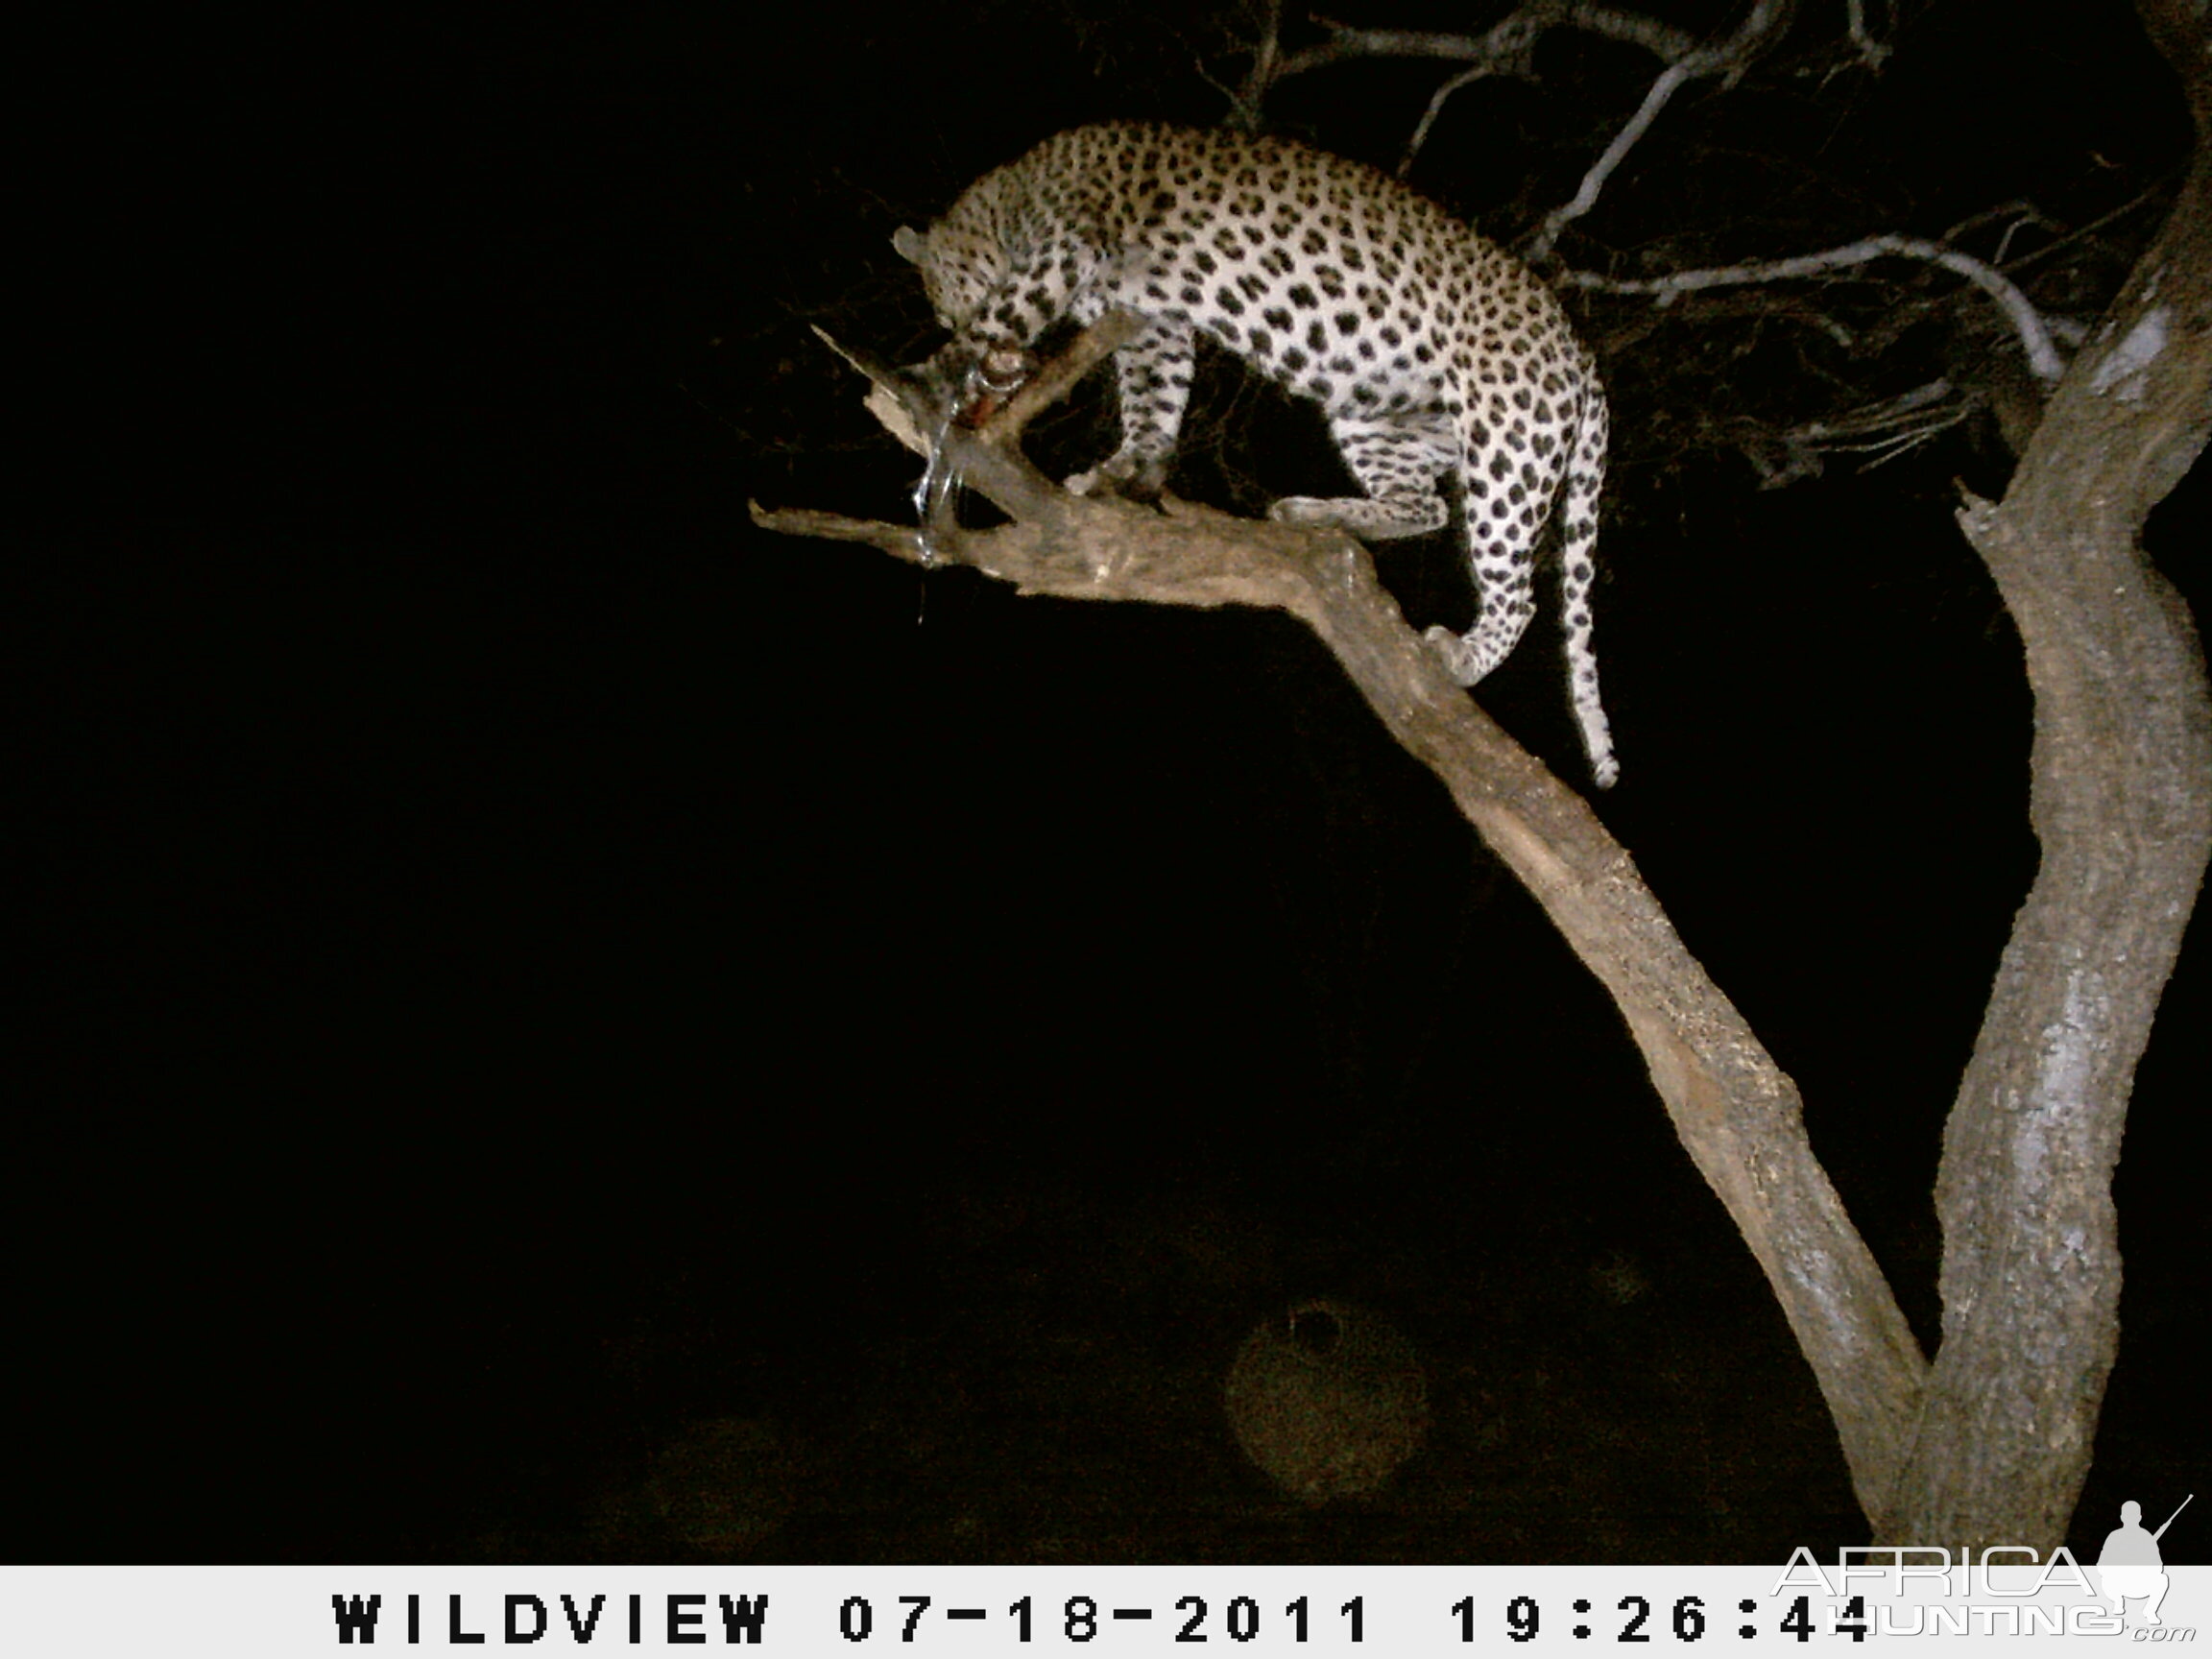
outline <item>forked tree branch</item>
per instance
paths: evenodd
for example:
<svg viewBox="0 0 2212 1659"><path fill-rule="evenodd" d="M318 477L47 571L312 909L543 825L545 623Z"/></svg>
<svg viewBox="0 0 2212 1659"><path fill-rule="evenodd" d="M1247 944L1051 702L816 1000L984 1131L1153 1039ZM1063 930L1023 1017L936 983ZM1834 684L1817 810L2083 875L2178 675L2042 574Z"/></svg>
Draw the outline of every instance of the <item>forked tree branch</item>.
<svg viewBox="0 0 2212 1659"><path fill-rule="evenodd" d="M1755 0L1742 23L1728 39L1692 52L1671 61L1651 84L1642 104L1586 173L1572 200L1550 212L1524 252L1533 263L1548 258L1565 226L1593 209L1607 180L1678 90L1693 80L1718 75L1736 78L1786 33L1795 0Z"/></svg>
<svg viewBox="0 0 2212 1659"><path fill-rule="evenodd" d="M1336 531L1241 519L1174 501L1163 513L1117 500L1071 497L1031 468L1015 444L1025 404L972 433L951 427L942 441L963 479L1014 519L985 532L942 526L929 538L937 559L972 565L1032 594L1194 606L1242 605L1287 612L1316 631L1397 742L1435 772L1484 843L1517 874L1618 1005L1684 1145L1754 1252L1823 1391L1862 1502L1871 1515L1895 1478L1916 1412L1926 1365L1893 1296L1808 1143L1798 1091L1685 947L1627 854L1588 805L1486 716L1403 616L1359 542ZM904 560L924 563L923 536L913 528L754 506L755 521L772 531L869 541ZM911 447L936 423L909 382L879 378L872 401L902 406L898 427Z"/></svg>

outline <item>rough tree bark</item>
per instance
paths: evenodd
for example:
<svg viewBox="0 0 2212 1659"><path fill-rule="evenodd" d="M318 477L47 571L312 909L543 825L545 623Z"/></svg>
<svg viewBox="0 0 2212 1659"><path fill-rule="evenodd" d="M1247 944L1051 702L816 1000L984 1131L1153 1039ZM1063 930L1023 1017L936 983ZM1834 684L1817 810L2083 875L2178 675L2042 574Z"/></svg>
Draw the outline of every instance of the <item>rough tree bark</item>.
<svg viewBox="0 0 2212 1659"><path fill-rule="evenodd" d="M1398 742L1436 772L1486 845L1514 870L1620 1007L1680 1139L1759 1260L1822 1390L1874 1537L1895 1543L2056 1546L2080 1493L2116 1343L2119 1263L2109 1184L2133 1073L2212 848L2212 695L2190 617L2137 544L2147 513L2184 475L2212 425L2212 78L2203 0L2139 0L2146 23L2187 86L2200 130L2195 168L2165 230L2061 383L2002 504L1972 502L1960 517L2022 631L2036 707L2032 813L2043 861L2011 940L1949 1125L1937 1196L1945 1232L1943 1348L1932 1369L1808 1142L1797 1090L1684 946L1628 856L1585 804L1485 716L1400 614L1360 545L1338 534L1241 520L1170 500L1166 513L1069 495L1027 465L1016 446L1024 422L1124 336L1111 317L978 433L950 432L944 459L1014 521L988 533L960 530L942 513L929 530L755 506L757 522L789 534L865 541L910 562L965 563L1037 595L1286 610L1315 629ZM928 411L899 378L878 372L874 408L919 453Z"/></svg>
<svg viewBox="0 0 2212 1659"><path fill-rule="evenodd" d="M2053 397L2001 504L1971 500L1959 521L1991 572L2022 637L2036 712L2030 811L2041 854L2037 879L2012 928L1975 1049L1948 1120L1936 1196L1944 1235L1942 1335L1910 1454L1888 1501L1874 1513L1877 1538L1894 1542L2054 1545L2062 1538L2088 1471L2104 1386L2116 1354L2121 1266L2110 1187L2133 1076L2212 850L2212 704L2198 635L2185 607L2141 551L2143 522L2200 453L2212 421L2212 34L2201 0L2140 0L2139 12L2189 95L2198 136L2193 165L2169 222Z"/></svg>

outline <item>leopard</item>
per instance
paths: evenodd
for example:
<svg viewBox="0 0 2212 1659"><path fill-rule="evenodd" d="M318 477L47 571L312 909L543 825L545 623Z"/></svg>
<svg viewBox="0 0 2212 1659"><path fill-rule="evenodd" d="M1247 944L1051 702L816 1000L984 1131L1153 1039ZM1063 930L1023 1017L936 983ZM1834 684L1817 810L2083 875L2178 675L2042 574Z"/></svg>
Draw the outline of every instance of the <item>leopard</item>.
<svg viewBox="0 0 2212 1659"><path fill-rule="evenodd" d="M1271 503L1270 517L1383 541L1436 533L1451 521L1445 481L1455 478L1478 613L1465 634L1431 626L1425 636L1456 684L1476 686L1512 652L1534 615L1533 572L1541 533L1558 518L1560 601L1571 700L1593 779L1605 789L1620 773L1599 687L1591 605L1598 516L1608 446L1608 408L1596 365L1554 294L1528 266L1395 177L1284 136L1114 122L1067 130L975 181L925 231L902 226L892 237L950 339L927 365L978 403L1017 386L1034 370L1039 340L1066 323L1086 327L1116 308L1136 313L1143 331L1115 353L1120 442L1105 462L1064 481L1071 493L1158 499L1178 445L1200 337L1214 342L1297 397L1320 404L1336 449L1364 496L1288 496Z"/></svg>

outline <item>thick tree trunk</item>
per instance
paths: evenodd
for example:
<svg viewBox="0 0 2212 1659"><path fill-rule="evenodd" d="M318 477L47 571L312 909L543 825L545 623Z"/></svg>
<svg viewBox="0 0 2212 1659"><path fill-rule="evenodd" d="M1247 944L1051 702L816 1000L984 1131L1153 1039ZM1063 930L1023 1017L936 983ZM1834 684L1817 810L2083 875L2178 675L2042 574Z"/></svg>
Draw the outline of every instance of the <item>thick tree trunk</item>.
<svg viewBox="0 0 2212 1659"><path fill-rule="evenodd" d="M2212 700L2197 632L2185 608L2144 556L2138 539L2148 513L2187 471L2212 427L2212 148L2205 141L2212 75L2203 8L2184 0L2144 0L2145 20L2187 85L2200 129L2195 163L2171 219L2054 397L2001 505L1973 501L1960 517L2021 632L2035 705L2031 811L2042 862L2003 957L1979 1039L1949 1120L1936 1197L1944 1233L1943 1330L1911 1453L1875 1527L1886 1542L2051 1548L2062 1540L2089 1467L2102 1399L2116 1351L2121 1267L2110 1187L2133 1076L2212 850Z"/></svg>

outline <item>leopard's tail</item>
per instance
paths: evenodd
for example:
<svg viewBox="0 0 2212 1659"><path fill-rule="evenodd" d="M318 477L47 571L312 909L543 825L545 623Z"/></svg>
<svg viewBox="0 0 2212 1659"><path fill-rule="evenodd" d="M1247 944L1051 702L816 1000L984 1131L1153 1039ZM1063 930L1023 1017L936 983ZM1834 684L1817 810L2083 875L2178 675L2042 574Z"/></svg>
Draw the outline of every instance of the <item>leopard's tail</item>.
<svg viewBox="0 0 2212 1659"><path fill-rule="evenodd" d="M1575 423L1558 514L1561 525L1560 572L1561 611L1572 704L1597 786L1609 788L1619 776L1607 717L1600 702L1598 667L1593 643L1592 589L1599 510L1605 469L1609 432L1605 400L1594 373L1587 377L1582 406Z"/></svg>

